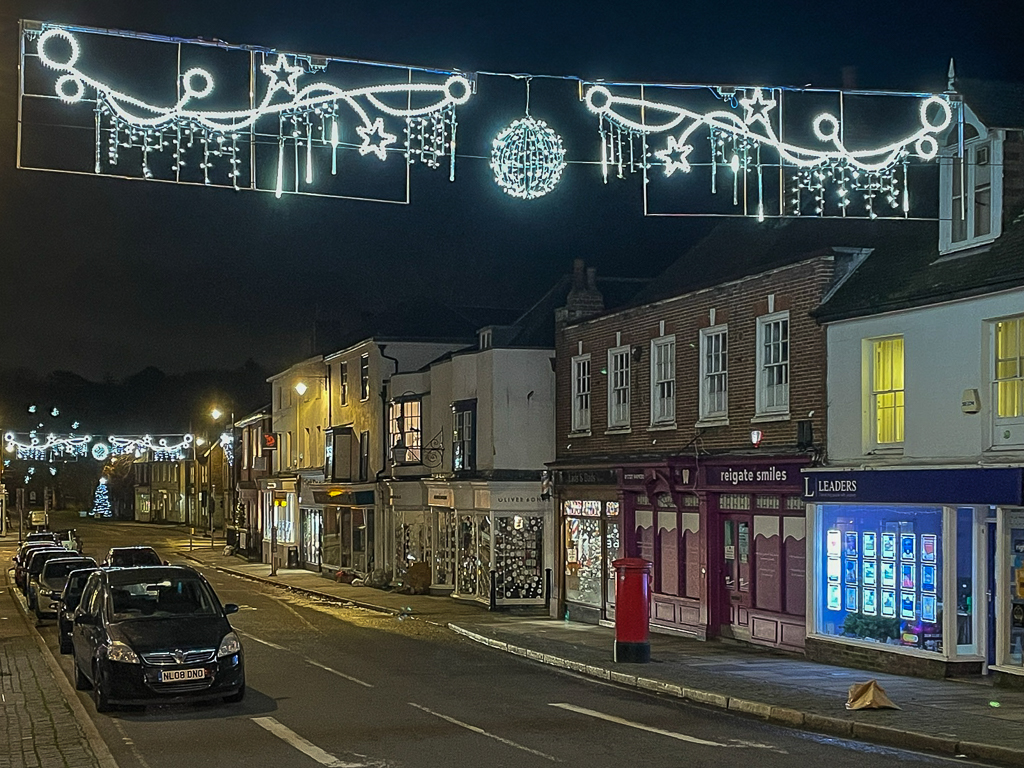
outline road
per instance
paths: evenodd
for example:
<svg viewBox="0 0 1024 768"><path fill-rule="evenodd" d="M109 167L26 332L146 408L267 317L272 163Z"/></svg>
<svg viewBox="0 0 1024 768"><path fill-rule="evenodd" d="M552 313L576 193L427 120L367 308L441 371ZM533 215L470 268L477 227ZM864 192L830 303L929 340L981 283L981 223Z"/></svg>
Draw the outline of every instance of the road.
<svg viewBox="0 0 1024 768"><path fill-rule="evenodd" d="M466 641L442 627L420 620L320 602L206 568L204 572L222 600L243 606L230 620L242 636L246 657L248 693L243 703L148 707L98 715L87 692L78 695L121 768L220 768L242 764L249 768L314 768L318 766L394 768L528 768L561 764L603 768L642 764L664 768L721 765L875 767L881 762L923 766L962 765L966 762L871 746L777 727L755 720L585 679ZM139 524L83 521L79 526L87 553L100 560L109 546L152 544L171 562L182 561L180 546L189 547L179 530ZM70 657L58 654L54 621L43 621L38 628L69 679L73 679Z"/></svg>

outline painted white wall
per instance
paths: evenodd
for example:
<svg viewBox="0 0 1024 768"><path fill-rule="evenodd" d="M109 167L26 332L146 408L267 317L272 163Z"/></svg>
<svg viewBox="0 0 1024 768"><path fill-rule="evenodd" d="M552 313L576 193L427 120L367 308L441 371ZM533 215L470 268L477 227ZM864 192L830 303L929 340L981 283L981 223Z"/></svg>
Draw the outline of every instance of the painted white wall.
<svg viewBox="0 0 1024 768"><path fill-rule="evenodd" d="M1018 450L992 450L992 392L993 358L991 321L1024 312L1024 288L961 301L829 324L826 328L828 363L828 458L830 464L900 464L1020 461L1024 456L1024 445ZM866 340L891 335L904 336L905 372L905 441L902 455L870 455L870 383L868 379L870 347ZM967 415L961 411L961 397L964 389L979 389L981 412Z"/></svg>
<svg viewBox="0 0 1024 768"><path fill-rule="evenodd" d="M397 396L404 391L429 392L423 399L423 439L425 444L441 431L445 469L450 472L452 428L452 403L463 400L476 400L477 468L481 470L504 469L542 470L546 462L554 460L554 374L550 367L551 349L492 349L460 353L432 365L425 380L422 373L398 375L392 379L392 393Z"/></svg>

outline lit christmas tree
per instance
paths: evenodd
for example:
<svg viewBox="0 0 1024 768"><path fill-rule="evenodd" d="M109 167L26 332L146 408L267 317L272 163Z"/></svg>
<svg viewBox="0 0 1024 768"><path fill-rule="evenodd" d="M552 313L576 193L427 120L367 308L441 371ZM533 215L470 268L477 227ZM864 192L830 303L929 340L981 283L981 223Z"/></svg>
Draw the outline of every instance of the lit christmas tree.
<svg viewBox="0 0 1024 768"><path fill-rule="evenodd" d="M102 477L95 492L94 501L92 512L93 516L107 518L112 517L112 511L110 503L106 477Z"/></svg>

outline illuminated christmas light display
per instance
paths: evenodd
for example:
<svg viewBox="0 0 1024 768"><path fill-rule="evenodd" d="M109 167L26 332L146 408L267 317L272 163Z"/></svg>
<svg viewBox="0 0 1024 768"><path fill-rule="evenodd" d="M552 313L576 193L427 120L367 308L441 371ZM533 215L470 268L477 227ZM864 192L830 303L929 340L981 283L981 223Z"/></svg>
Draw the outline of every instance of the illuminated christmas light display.
<svg viewBox="0 0 1024 768"><path fill-rule="evenodd" d="M94 174L123 172L127 162L138 160L141 178L182 182L187 164L199 167L195 183L261 190L257 150L261 144L276 146L273 192L279 197L286 192L312 192L320 157L330 157L330 175L338 175L338 148L350 148L383 161L396 154L407 164L420 163L436 169L447 156L450 178L454 180L455 107L466 103L472 94L472 82L461 73L429 71L431 81L446 76L442 82L416 82L412 78L424 70L223 45L219 48L245 52L252 81L263 94L256 102L251 94L246 108L201 108L215 91L214 75L205 67L192 67L176 76L177 100L170 104L153 103L88 74L78 61L84 52L79 35L117 33L30 23L26 31L43 66L60 74L54 84L56 96L67 105L85 103L93 107ZM326 71L335 63L369 65L390 71L394 80L404 76L405 81L345 87L328 80ZM402 130L387 127L385 120L398 122ZM398 134L404 131L405 140L399 145Z"/></svg>
<svg viewBox="0 0 1024 768"><path fill-rule="evenodd" d="M112 516L112 511L109 499L109 492L107 486L107 477L101 477L96 489L94 496L94 502L92 510L93 516L98 517L108 518Z"/></svg>
<svg viewBox="0 0 1024 768"><path fill-rule="evenodd" d="M570 75L543 75L548 80L572 81L573 94L598 119L599 151L584 158L568 159L561 135L529 114L529 81L541 76L483 71L469 76L460 72L285 52L218 41L191 40L37 22L22 22L22 63L25 98L49 101L48 109L65 110L71 128L89 130L92 137L92 155L65 161L77 140L57 145L53 165L23 163L23 141L18 144L18 166L270 192L409 203L410 165L446 166L453 182L457 157L488 161L496 184L510 196L530 200L550 194L571 164L588 170L597 165L606 184L609 177L641 176L645 215L815 216L918 218L910 197L916 167L934 161L947 131L963 118L952 95L748 86L599 83ZM527 82L526 116L513 121L491 140L489 153L480 146L457 156L457 109L475 95L480 77L510 77ZM120 38L118 46L141 46L137 82L104 62L104 38ZM383 197L370 176L405 185L405 197ZM693 195L696 180L706 184L711 195ZM382 162L368 175L360 157ZM43 126L63 128L64 112ZM22 136L33 124L24 118Z"/></svg>
<svg viewBox="0 0 1024 768"><path fill-rule="evenodd" d="M49 434L43 439L35 431L21 436L8 430L4 435L5 450L20 460L47 462L61 462L91 455L96 461L104 461L109 457L131 454L138 458L149 452L150 461L178 461L188 458L194 437L189 434L154 437L150 435L140 436L109 436L107 442L95 441L91 435L65 435Z"/></svg>
<svg viewBox="0 0 1024 768"><path fill-rule="evenodd" d="M138 458L149 452L151 461L179 461L188 457L193 441L193 437L190 433L181 436L165 436L155 438L149 435L141 436L109 436L110 456L133 455Z"/></svg>
<svg viewBox="0 0 1024 768"><path fill-rule="evenodd" d="M37 461L42 461L46 462L81 457L88 455L88 446L91 440L90 436L48 434L43 439L35 430L20 438L13 432L9 431L4 434L5 450L10 453L14 453L18 460Z"/></svg>
<svg viewBox="0 0 1024 768"><path fill-rule="evenodd" d="M565 155L561 138L542 121L537 121L528 115L507 126L493 141L491 163L496 182L508 195L524 199L533 199L549 193L558 183L565 165Z"/></svg>
<svg viewBox="0 0 1024 768"><path fill-rule="evenodd" d="M227 462L229 466L233 466L234 462L234 455L233 451L234 447L234 442L233 435L229 432L225 432L220 435L219 443L224 453Z"/></svg>
<svg viewBox="0 0 1024 768"><path fill-rule="evenodd" d="M775 209L771 215L856 215L849 209L854 193L862 196L864 217L875 218L884 209L906 217L910 211L908 165L912 158L928 162L938 155L939 135L951 125L953 117L949 100L936 96L922 97L919 106L919 124L914 131L888 143L853 149L847 145L843 120L829 112L820 112L810 123L816 144L784 140L782 120L784 89L716 89L720 101L727 96L736 108L700 109L648 98L642 86L640 97L617 95L606 85L591 85L583 98L589 109L599 117L602 174L606 183L609 174L643 173L646 187L648 170L660 164L666 177L690 174L694 167L694 150L701 144L712 194L731 191L732 205L763 219L767 213L766 187L780 183L765 176L782 172L783 193L774 195ZM673 94L707 93L712 87L673 89ZM653 135L665 134L665 147L652 149ZM775 158L762 157L763 150Z"/></svg>

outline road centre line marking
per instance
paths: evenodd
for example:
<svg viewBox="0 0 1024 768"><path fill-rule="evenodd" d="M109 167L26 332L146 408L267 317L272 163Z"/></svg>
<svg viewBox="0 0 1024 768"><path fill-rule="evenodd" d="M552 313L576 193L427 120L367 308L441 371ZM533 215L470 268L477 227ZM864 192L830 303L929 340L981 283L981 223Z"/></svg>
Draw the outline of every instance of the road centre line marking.
<svg viewBox="0 0 1024 768"><path fill-rule="evenodd" d="M296 733L272 717L258 717L251 720L291 746L302 752L324 766L331 768L369 768L367 763L350 763L342 761Z"/></svg>
<svg viewBox="0 0 1024 768"><path fill-rule="evenodd" d="M368 688L373 688L373 685L346 674L310 659L306 658L306 663L329 672L343 678Z"/></svg>
<svg viewBox="0 0 1024 768"><path fill-rule="evenodd" d="M773 746L748 742L740 742L729 744L706 740L684 734L645 725L607 714L565 703L549 703L550 706L585 715L610 722L623 725L656 734L699 745L728 748L748 747L774 749Z"/></svg>
<svg viewBox="0 0 1024 768"><path fill-rule="evenodd" d="M409 701L410 705L446 721L492 739L534 755L539 756L554 762L563 762L561 759L545 753L537 751L512 741L488 732L478 727L463 722L453 718L434 711L424 706Z"/></svg>
<svg viewBox="0 0 1024 768"><path fill-rule="evenodd" d="M270 647L279 650L287 651L288 649L283 646L274 643L254 636L246 632L236 629L235 631L243 636L256 642Z"/></svg>

